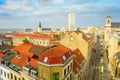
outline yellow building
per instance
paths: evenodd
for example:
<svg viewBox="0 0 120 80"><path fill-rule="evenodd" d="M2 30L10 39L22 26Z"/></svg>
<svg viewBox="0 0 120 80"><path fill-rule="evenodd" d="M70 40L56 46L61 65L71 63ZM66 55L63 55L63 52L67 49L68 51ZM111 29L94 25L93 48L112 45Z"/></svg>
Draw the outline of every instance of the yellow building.
<svg viewBox="0 0 120 80"><path fill-rule="evenodd" d="M36 34L16 34L14 35L13 36L13 45L16 46L23 43L23 40L27 39L30 43L31 42L36 45L47 46L49 46L50 41L54 40L56 39L48 35Z"/></svg>
<svg viewBox="0 0 120 80"><path fill-rule="evenodd" d="M54 47L47 51L42 54L41 55L39 59L38 66L38 70L39 80L72 80L72 76L73 64L73 55L70 50L70 49L65 47L61 45Z"/></svg>
<svg viewBox="0 0 120 80"><path fill-rule="evenodd" d="M83 32L79 31L73 31L71 32L67 32L62 35L62 40L61 38L60 44L61 44L73 50L77 48L82 52L84 57L87 59L89 50L88 51L89 45L90 42L91 44L90 38L87 37ZM93 40L94 42L94 37ZM92 47L95 45L91 46ZM92 41L92 38L91 39Z"/></svg>

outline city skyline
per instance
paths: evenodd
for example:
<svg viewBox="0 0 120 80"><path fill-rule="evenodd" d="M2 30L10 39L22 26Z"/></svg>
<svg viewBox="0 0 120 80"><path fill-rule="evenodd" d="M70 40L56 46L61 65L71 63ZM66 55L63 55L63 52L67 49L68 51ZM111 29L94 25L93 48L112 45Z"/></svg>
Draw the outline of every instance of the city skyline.
<svg viewBox="0 0 120 80"><path fill-rule="evenodd" d="M120 21L119 16L120 18L120 4L119 6L120 1L119 0L113 1L115 0L105 0L107 1L101 0L70 0L72 1L64 0L56 0L58 1L52 0L0 0L0 28L36 28L36 30L39 25L39 22L41 22L42 26L45 27L51 27L53 26L57 28L67 27L68 25L68 15L70 12L74 12L76 15L76 27L84 27L88 26L88 27L92 26L99 27L103 27L105 24L105 20L108 15L110 15L111 16L113 21Z"/></svg>

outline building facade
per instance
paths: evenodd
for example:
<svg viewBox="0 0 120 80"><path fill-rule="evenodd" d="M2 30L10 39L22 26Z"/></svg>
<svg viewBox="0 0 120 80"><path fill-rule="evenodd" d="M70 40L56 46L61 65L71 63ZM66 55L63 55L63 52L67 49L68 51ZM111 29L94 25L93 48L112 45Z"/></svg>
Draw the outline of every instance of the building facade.
<svg viewBox="0 0 120 80"><path fill-rule="evenodd" d="M75 13L69 13L68 18L68 30L70 31L74 31L75 29Z"/></svg>
<svg viewBox="0 0 120 80"><path fill-rule="evenodd" d="M59 46L52 48L41 55L39 59L38 66L38 70L39 80L43 79L44 80L72 80L72 76L73 64L73 55L70 50L71 49L69 49L65 47L60 45L61 46Z"/></svg>
<svg viewBox="0 0 120 80"><path fill-rule="evenodd" d="M50 41L54 40L55 39L48 35L32 34L15 34L13 37L13 45L16 46L23 43L23 40L27 39L30 43L31 42L36 45L49 46Z"/></svg>
<svg viewBox="0 0 120 80"><path fill-rule="evenodd" d="M84 59L87 59L89 50L88 51L89 46L89 42L90 40L83 32L79 31L69 31L71 32L67 32L62 35L62 39L60 41L61 44L71 49L72 50L77 49L77 48L82 52L84 57L86 58ZM91 40L91 42L92 42L92 41ZM93 46L94 46L94 45L93 44ZM91 45L91 47L92 47L92 46Z"/></svg>

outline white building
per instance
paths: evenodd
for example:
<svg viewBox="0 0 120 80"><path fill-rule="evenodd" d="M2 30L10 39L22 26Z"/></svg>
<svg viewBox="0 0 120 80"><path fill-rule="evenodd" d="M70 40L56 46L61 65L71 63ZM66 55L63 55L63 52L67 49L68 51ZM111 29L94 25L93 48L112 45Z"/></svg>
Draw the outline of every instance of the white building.
<svg viewBox="0 0 120 80"><path fill-rule="evenodd" d="M10 80L11 76L10 70L9 65L10 67L10 61L11 61L13 57L15 57L16 54L6 53L4 57L0 58L0 80Z"/></svg>
<svg viewBox="0 0 120 80"><path fill-rule="evenodd" d="M68 18L68 30L71 31L75 30L75 13L69 13Z"/></svg>
<svg viewBox="0 0 120 80"><path fill-rule="evenodd" d="M9 80L10 78L10 72L9 68L3 65L0 65L0 80Z"/></svg>

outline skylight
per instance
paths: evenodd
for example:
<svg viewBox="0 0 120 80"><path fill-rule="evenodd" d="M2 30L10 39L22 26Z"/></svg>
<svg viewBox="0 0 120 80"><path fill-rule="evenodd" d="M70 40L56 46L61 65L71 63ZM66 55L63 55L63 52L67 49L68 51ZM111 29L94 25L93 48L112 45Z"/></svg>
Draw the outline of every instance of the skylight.
<svg viewBox="0 0 120 80"><path fill-rule="evenodd" d="M66 60L66 56L64 55L63 54L62 58L65 62Z"/></svg>
<svg viewBox="0 0 120 80"><path fill-rule="evenodd" d="M44 63L46 63L48 61L48 57L45 57L44 59Z"/></svg>
<svg viewBox="0 0 120 80"><path fill-rule="evenodd" d="M19 55L18 57L17 55L18 60L19 60L23 57Z"/></svg>

